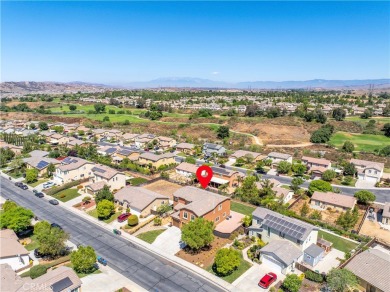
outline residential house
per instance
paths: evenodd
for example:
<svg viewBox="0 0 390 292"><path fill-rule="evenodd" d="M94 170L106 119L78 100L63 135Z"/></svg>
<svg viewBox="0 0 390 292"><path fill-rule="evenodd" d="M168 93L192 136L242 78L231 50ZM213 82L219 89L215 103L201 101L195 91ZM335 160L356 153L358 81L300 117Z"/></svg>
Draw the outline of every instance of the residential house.
<svg viewBox="0 0 390 292"><path fill-rule="evenodd" d="M50 142L48 142L52 145L66 145L69 141L70 140L69 137L61 135L62 134L55 133L48 138L50 138Z"/></svg>
<svg viewBox="0 0 390 292"><path fill-rule="evenodd" d="M292 163L292 156L288 154L276 152L272 152L267 155L267 159L272 161L272 165L275 166L277 166L281 161L285 161L291 163Z"/></svg>
<svg viewBox="0 0 390 292"><path fill-rule="evenodd" d="M157 137L158 143L159 148L160 148L165 151L169 149L174 147L176 144L176 140L172 138L168 137L161 136Z"/></svg>
<svg viewBox="0 0 390 292"><path fill-rule="evenodd" d="M386 202L383 209L382 218L382 223L387 225L390 224L390 202Z"/></svg>
<svg viewBox="0 0 390 292"><path fill-rule="evenodd" d="M233 153L230 157L234 159L249 157L252 157L253 161L258 161L263 159L267 157L259 153L243 150L237 150L237 151Z"/></svg>
<svg viewBox="0 0 390 292"><path fill-rule="evenodd" d="M27 158L23 158L23 161L26 165L27 169L36 169L38 172L38 177L42 177L46 175L48 171L48 166L51 164L56 165L61 164L59 160L47 157L32 156L32 157Z"/></svg>
<svg viewBox="0 0 390 292"><path fill-rule="evenodd" d="M44 274L34 279L28 278L22 278L14 271L13 271L11 266L7 264L0 264L0 272L2 279L0 282L0 291L15 292L31 292L35 291L56 292L80 292L82 283L81 281L73 269L65 266L60 266L54 269L50 269Z"/></svg>
<svg viewBox="0 0 390 292"><path fill-rule="evenodd" d="M119 136L119 140L123 142L123 144L131 144L135 142L135 137L136 139L139 135L140 134L124 133L120 138Z"/></svg>
<svg viewBox="0 0 390 292"><path fill-rule="evenodd" d="M356 200L354 197L346 195L330 192L319 192L315 191L311 198L310 207L317 210L324 210L329 208L333 210L340 211L344 211L353 209L356 204Z"/></svg>
<svg viewBox="0 0 390 292"><path fill-rule="evenodd" d="M40 150L34 150L30 152L29 151L29 156L32 157L45 157L49 155L49 152Z"/></svg>
<svg viewBox="0 0 390 292"><path fill-rule="evenodd" d="M365 180L375 182L379 182L383 174L384 167L384 163L354 159L351 159L350 162L355 165L356 168L358 173L358 179L363 180Z"/></svg>
<svg viewBox="0 0 390 292"><path fill-rule="evenodd" d="M113 160L119 162L123 160L124 158L128 158L131 161L137 161L140 155L140 153L138 150L132 149L130 148L122 147L114 154L113 159Z"/></svg>
<svg viewBox="0 0 390 292"><path fill-rule="evenodd" d="M91 178L89 177L93 176L92 169L95 165L94 163L88 161L81 158L75 157L67 157L61 161L61 164L56 167L56 171L53 178L58 184L62 184L77 180Z"/></svg>
<svg viewBox="0 0 390 292"><path fill-rule="evenodd" d="M14 231L9 229L0 230L0 264L7 264L11 266L12 270L17 271L21 270L28 267L30 258L29 257L29 253L23 245L19 243L18 238Z"/></svg>
<svg viewBox="0 0 390 292"><path fill-rule="evenodd" d="M281 183L275 179L269 179L269 183L272 185L272 189L275 193L275 196L278 198L282 199L283 203L284 204L288 203L292 198L294 193L293 191L285 188L281 187ZM256 186L260 191L263 187L263 186L261 182L256 182Z"/></svg>
<svg viewBox="0 0 390 292"><path fill-rule="evenodd" d="M97 150L97 153L104 156L112 156L121 148L118 146L99 146Z"/></svg>
<svg viewBox="0 0 390 292"><path fill-rule="evenodd" d="M252 214L253 215L252 226L249 227L249 236L257 236L267 243L274 240L285 239L290 241L296 245L302 252L312 244L316 244L318 235L318 229L314 226L296 219L292 218L286 216L259 206Z"/></svg>
<svg viewBox="0 0 390 292"><path fill-rule="evenodd" d="M123 188L114 194L115 201L125 206L129 207L132 213L136 212L139 216L146 217L156 211L158 207L164 204L169 204L169 198L166 196L146 189L141 187L128 186Z"/></svg>
<svg viewBox="0 0 390 292"><path fill-rule="evenodd" d="M212 157L214 153L218 156L222 156L226 154L226 148L221 145L210 143L204 143L202 152L203 152L204 155Z"/></svg>
<svg viewBox="0 0 390 292"><path fill-rule="evenodd" d="M104 185L108 185L111 191L118 190L126 186L126 176L125 174L107 166L98 164L91 168L92 174L89 180L93 183L86 186L86 189L89 194L94 195L104 187Z"/></svg>
<svg viewBox="0 0 390 292"><path fill-rule="evenodd" d="M21 146L16 146L12 144L9 144L3 141L0 141L0 148L7 148L11 150L16 155L20 155L22 151L23 147Z"/></svg>
<svg viewBox="0 0 390 292"><path fill-rule="evenodd" d="M221 185L226 184L228 184L229 187L233 187L238 186L241 177L242 178L243 178L243 174L237 171L230 170L223 168L215 167L211 167L212 171L213 171L213 175L210 182L210 186L213 187L217 188Z"/></svg>
<svg viewBox="0 0 390 292"><path fill-rule="evenodd" d="M326 170L331 169L331 161L330 161L326 159L309 157L304 156L302 157L302 161L307 167L309 172L314 175L318 177L321 177L322 175Z"/></svg>
<svg viewBox="0 0 390 292"><path fill-rule="evenodd" d="M175 213L171 214L173 225L180 228L185 224L199 217L203 217L207 220L212 221L216 225L222 222L228 217L230 216L230 198L190 186L186 186L179 189L173 194L174 200L174 209Z"/></svg>
<svg viewBox="0 0 390 292"><path fill-rule="evenodd" d="M194 164L189 163L185 162L181 162L175 169L175 172L178 174L189 178L195 175L198 168L199 167Z"/></svg>
<svg viewBox="0 0 390 292"><path fill-rule="evenodd" d="M179 152L181 152L188 155L194 155L195 153L195 145L190 143L180 143L176 145L176 150Z"/></svg>
<svg viewBox="0 0 390 292"><path fill-rule="evenodd" d="M144 134L137 136L134 140L135 145L140 148L146 148L146 146L156 138L156 136L152 134Z"/></svg>
<svg viewBox="0 0 390 292"><path fill-rule="evenodd" d="M161 166L175 164L175 155L172 153L167 153L158 155L149 152L145 152L140 155L138 159L138 162L140 165L149 166L149 165L157 169Z"/></svg>
<svg viewBox="0 0 390 292"><path fill-rule="evenodd" d="M82 147L86 147L91 144L89 143L91 142L89 142L82 140L71 137L70 137L67 143L67 147L72 149L72 147L73 149L76 145Z"/></svg>
<svg viewBox="0 0 390 292"><path fill-rule="evenodd" d="M390 256L389 254L377 249L369 249L357 255L344 267L350 271L357 276L359 283L361 287L360 291L381 292L386 292L390 291Z"/></svg>

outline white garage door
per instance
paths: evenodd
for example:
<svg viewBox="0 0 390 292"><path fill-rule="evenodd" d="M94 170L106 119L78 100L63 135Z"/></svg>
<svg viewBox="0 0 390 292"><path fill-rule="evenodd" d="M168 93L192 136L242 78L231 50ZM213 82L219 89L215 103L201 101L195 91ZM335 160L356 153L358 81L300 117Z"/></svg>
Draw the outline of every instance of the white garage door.
<svg viewBox="0 0 390 292"><path fill-rule="evenodd" d="M265 255L263 255L263 261L262 259L263 264L264 264L272 270L276 271L281 273L284 266L283 264L277 261L273 258L269 256Z"/></svg>
<svg viewBox="0 0 390 292"><path fill-rule="evenodd" d="M377 178L368 176L366 176L366 180L372 182L376 182L377 180Z"/></svg>

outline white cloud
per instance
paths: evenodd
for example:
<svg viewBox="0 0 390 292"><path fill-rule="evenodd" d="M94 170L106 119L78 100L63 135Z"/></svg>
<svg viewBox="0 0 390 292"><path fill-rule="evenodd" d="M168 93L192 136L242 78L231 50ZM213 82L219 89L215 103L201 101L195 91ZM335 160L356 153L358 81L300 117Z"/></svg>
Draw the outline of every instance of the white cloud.
<svg viewBox="0 0 390 292"><path fill-rule="evenodd" d="M211 73L213 75L217 75L221 72L215 71Z"/></svg>

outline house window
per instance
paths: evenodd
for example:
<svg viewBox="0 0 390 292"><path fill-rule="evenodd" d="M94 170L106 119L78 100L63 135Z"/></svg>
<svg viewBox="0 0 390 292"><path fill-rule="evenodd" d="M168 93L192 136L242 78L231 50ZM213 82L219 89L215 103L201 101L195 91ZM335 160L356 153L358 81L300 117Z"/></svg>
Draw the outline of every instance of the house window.
<svg viewBox="0 0 390 292"><path fill-rule="evenodd" d="M188 213L186 212L183 213L183 218L186 219L188 219Z"/></svg>
<svg viewBox="0 0 390 292"><path fill-rule="evenodd" d="M320 202L319 201L315 201L315 205L318 206L320 206Z"/></svg>
<svg viewBox="0 0 390 292"><path fill-rule="evenodd" d="M220 218L219 216L215 218L215 222L217 222L221 219Z"/></svg>
<svg viewBox="0 0 390 292"><path fill-rule="evenodd" d="M226 217L226 212L224 212L223 215L223 217Z"/></svg>
<svg viewBox="0 0 390 292"><path fill-rule="evenodd" d="M177 202L178 202L178 197L174 197L174 201Z"/></svg>
<svg viewBox="0 0 390 292"><path fill-rule="evenodd" d="M191 221L194 221L195 220L195 216L193 215L191 215Z"/></svg>
<svg viewBox="0 0 390 292"><path fill-rule="evenodd" d="M218 210L222 210L222 204L220 204Z"/></svg>

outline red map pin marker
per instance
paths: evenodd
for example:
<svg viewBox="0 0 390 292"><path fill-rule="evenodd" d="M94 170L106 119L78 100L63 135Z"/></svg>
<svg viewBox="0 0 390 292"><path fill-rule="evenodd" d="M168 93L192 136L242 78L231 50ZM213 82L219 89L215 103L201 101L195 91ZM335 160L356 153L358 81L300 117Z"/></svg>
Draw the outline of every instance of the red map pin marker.
<svg viewBox="0 0 390 292"><path fill-rule="evenodd" d="M199 167L196 172L196 175L199 181L203 188L206 188L211 180L213 175L213 171L212 170L209 166L205 165L203 165Z"/></svg>

